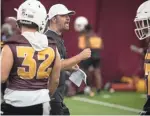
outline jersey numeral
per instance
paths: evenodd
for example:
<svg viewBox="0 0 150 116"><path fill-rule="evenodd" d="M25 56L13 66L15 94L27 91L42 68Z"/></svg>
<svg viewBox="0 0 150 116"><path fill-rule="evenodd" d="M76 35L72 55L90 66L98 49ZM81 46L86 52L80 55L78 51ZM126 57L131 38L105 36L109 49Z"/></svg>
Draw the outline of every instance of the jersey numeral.
<svg viewBox="0 0 150 116"><path fill-rule="evenodd" d="M17 49L17 57L20 58L24 58L23 63L22 61L22 66L20 67L18 67L17 72L18 76L23 79L32 79L36 76L37 79L41 79L48 78L50 76L52 68L49 68L52 63L53 62L55 57L55 53L53 49L51 48L50 47L42 51L39 51L35 56L35 50L31 47L18 46ZM36 62L36 61L34 57L37 57L38 61L43 60L43 61L39 66L38 68ZM27 69L24 68L26 67L22 67L25 66L29 68Z"/></svg>

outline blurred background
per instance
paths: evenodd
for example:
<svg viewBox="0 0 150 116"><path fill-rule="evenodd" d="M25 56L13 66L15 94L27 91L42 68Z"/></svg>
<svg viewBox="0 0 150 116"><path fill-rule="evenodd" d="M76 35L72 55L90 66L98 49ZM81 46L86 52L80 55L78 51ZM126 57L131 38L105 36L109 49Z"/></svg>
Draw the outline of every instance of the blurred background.
<svg viewBox="0 0 150 116"><path fill-rule="evenodd" d="M76 11L76 15L71 16L70 30L64 34L65 45L66 45L68 56L69 57L76 55L80 50L78 47L78 41L79 33L75 31L74 27L74 23L75 19L79 16L83 16L87 18L93 29L101 38L105 47L101 50L99 52L101 59L100 65L102 78L102 90L99 94L95 94L91 96L89 94L90 89L96 87L94 81L91 87L91 85L89 90L83 82L80 88L78 88L72 83L69 80L66 85L70 89L67 89L66 94L66 98L65 100L66 104L70 109L72 115L90 115L94 114L105 115L113 115L138 114L142 108L144 103L146 99L146 89L144 79L144 70L143 66L144 60L144 50L146 46L146 42L138 40L134 32L135 25L134 20L136 13L136 11L140 4L146 0L40 0L48 11L50 7L54 4L60 3L66 5L70 9ZM2 0L1 17L2 28L5 22L7 17L16 17L16 13L13 8L18 8L19 6L24 0ZM85 94L78 94L83 93Z"/></svg>

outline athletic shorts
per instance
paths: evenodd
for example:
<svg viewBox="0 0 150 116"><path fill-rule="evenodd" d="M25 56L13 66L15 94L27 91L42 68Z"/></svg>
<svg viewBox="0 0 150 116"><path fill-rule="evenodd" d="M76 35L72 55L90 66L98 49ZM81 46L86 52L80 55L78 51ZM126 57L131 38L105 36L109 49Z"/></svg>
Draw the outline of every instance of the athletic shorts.
<svg viewBox="0 0 150 116"><path fill-rule="evenodd" d="M39 104L31 106L25 107L16 107L11 105L4 102L1 104L1 111L2 115L43 115L44 113L43 104Z"/></svg>

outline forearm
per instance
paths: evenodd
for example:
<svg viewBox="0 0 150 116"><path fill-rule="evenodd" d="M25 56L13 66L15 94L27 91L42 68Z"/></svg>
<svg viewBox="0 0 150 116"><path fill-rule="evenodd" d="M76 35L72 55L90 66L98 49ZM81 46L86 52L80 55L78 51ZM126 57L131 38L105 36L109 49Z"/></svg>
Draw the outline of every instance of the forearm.
<svg viewBox="0 0 150 116"><path fill-rule="evenodd" d="M1 79L1 83L5 83L7 81L8 77L9 76L2 76Z"/></svg>
<svg viewBox="0 0 150 116"><path fill-rule="evenodd" d="M50 95L52 96L55 92L57 88L59 83L59 79L58 79L54 81L52 81L49 83L49 87Z"/></svg>
<svg viewBox="0 0 150 116"><path fill-rule="evenodd" d="M52 71L49 82L49 87L50 95L53 95L57 88L59 83L60 74L61 66L60 56L58 52L58 50L56 50L56 58L53 69L52 70Z"/></svg>
<svg viewBox="0 0 150 116"><path fill-rule="evenodd" d="M77 64L82 60L79 55L77 55L71 58L67 59L61 61L61 70L68 70L73 67L73 66Z"/></svg>

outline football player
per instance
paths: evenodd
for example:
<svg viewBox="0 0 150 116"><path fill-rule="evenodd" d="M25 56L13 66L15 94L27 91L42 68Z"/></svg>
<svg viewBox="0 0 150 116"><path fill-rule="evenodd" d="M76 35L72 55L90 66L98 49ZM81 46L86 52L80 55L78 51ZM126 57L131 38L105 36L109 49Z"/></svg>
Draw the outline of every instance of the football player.
<svg viewBox="0 0 150 116"><path fill-rule="evenodd" d="M140 114L143 115L150 115L150 40L149 42L150 38L150 0L149 0L145 2L140 5L137 11L136 16L134 21L136 26L135 32L137 36L140 40L146 39L146 40L149 44L147 50L147 52L145 56L145 75L147 87L147 100L143 108L144 111Z"/></svg>
<svg viewBox="0 0 150 116"><path fill-rule="evenodd" d="M27 0L18 7L17 11L17 22L19 27L21 31L21 35L15 35L10 38L5 44L2 50L1 59L1 83L7 82L7 87L5 91L4 97L4 101L1 106L1 109L4 115L42 115L44 111L50 111L47 106L45 110L45 105L48 105L50 100L49 92L51 96L55 91L57 87L59 82L60 68L60 57L56 47L55 42L48 40L46 36L40 32L44 26L47 16L46 10L44 6L40 2L36 0Z"/></svg>
<svg viewBox="0 0 150 116"><path fill-rule="evenodd" d="M17 25L17 21L15 17L6 17L5 20L4 24L2 25L1 34L1 42L0 40L1 49L2 49L5 42L6 41L13 35L17 34L21 34L20 33L19 29ZM3 95L6 88L6 83L3 83L1 86L1 91Z"/></svg>
<svg viewBox="0 0 150 116"><path fill-rule="evenodd" d="M82 16L78 16L80 17L77 17L74 24L75 30L79 33L78 44L79 49L82 50L86 48L90 48L92 52L91 53L91 58L87 59L88 60L83 61L80 63L80 67L84 69L85 72L87 72L89 78L88 79L88 83L91 85L93 78L90 77L93 77L89 75L93 74L90 72L93 72L95 79L94 78L95 82L97 91L97 93L101 93L100 92L102 85L102 78L100 68L100 54L99 54L103 46L102 41L102 39L98 36L96 34L93 30L91 25L89 23L87 18ZM94 96L94 93L92 92L90 92L90 96Z"/></svg>

